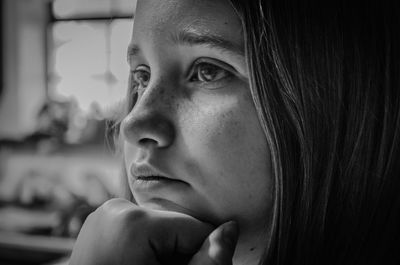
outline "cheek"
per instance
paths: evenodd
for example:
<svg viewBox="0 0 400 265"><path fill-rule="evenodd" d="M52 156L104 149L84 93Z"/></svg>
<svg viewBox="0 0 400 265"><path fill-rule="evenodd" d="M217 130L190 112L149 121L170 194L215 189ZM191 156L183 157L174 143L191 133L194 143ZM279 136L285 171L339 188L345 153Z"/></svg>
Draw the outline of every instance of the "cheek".
<svg viewBox="0 0 400 265"><path fill-rule="evenodd" d="M184 117L181 121L180 126L183 139L190 150L188 150L192 155L201 157L209 155L211 151L213 156L217 155L218 156L227 153L236 147L235 143L239 138L247 133L245 126L238 117L239 109L239 104L233 102L221 104L220 102L209 106L204 106L200 109L194 108L185 112L182 116Z"/></svg>
<svg viewBox="0 0 400 265"><path fill-rule="evenodd" d="M238 117L234 110L223 111L225 110L219 110L213 115L208 116L203 119L202 125L197 128L197 132L203 132L201 139L201 143L204 148L211 150L215 150L216 153L225 154L232 151L238 147L237 143L239 139L244 137L248 133L245 126Z"/></svg>
<svg viewBox="0 0 400 265"><path fill-rule="evenodd" d="M126 176L130 176L130 167L132 160L133 162L136 155L137 151L136 153L137 148L135 148L131 145L125 141L123 143L123 153L124 165L126 173ZM128 182L130 187L131 187L130 178L128 178Z"/></svg>
<svg viewBox="0 0 400 265"><path fill-rule="evenodd" d="M254 220L264 220L269 210L271 198L272 176L270 162L270 155L265 136L258 121L256 113L250 102L239 102L224 105L220 104L206 112L197 115L196 122L189 126L185 135L187 148L185 153L189 155L185 157L187 172L192 176L191 183L198 192L202 194L208 204L222 221L233 217L246 223L251 227Z"/></svg>
<svg viewBox="0 0 400 265"><path fill-rule="evenodd" d="M183 132L186 145L191 158L199 169L196 171L201 171L201 178L209 178L212 177L214 182L228 182L229 186L239 184L249 185L244 175L254 176L256 178L265 179L270 170L269 167L269 152L265 136L258 121L256 112L252 104L251 100L241 98L224 101L198 113L192 118L185 119L188 123ZM210 180L203 179L203 183Z"/></svg>
<svg viewBox="0 0 400 265"><path fill-rule="evenodd" d="M137 148L135 148L130 144L126 141L124 141L123 144L123 151L125 163L127 166L133 161L135 157L137 152Z"/></svg>
<svg viewBox="0 0 400 265"><path fill-rule="evenodd" d="M252 183L259 184L264 181L269 172L268 162L269 160L269 153L265 137L258 123L258 119L254 119L256 113L248 113L249 115L239 112L230 112L218 121L220 125L219 130L209 135L210 136L207 147L209 151L214 153L216 158L214 167L220 170L219 175L224 184L235 188L239 186L243 188L250 187Z"/></svg>

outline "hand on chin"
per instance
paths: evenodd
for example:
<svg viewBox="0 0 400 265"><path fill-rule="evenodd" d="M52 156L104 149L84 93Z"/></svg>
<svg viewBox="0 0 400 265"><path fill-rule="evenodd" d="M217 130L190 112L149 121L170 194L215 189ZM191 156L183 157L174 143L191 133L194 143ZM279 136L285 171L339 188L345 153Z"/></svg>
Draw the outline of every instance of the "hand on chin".
<svg viewBox="0 0 400 265"><path fill-rule="evenodd" d="M232 222L222 225L216 229L211 225L185 214L168 211L156 211L136 205L128 201L120 199L114 199L105 203L88 217L77 239L71 258L71 265L83 264L88 265L127 265L133 263L139 265L180 264L199 265L216 264L232 264L232 259L237 239L238 233L236 225Z"/></svg>

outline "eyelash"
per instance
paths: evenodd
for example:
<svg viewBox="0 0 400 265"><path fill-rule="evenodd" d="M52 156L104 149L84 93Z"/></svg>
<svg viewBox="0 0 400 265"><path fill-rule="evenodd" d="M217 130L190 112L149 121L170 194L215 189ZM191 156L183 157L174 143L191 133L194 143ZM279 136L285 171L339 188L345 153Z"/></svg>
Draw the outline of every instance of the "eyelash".
<svg viewBox="0 0 400 265"><path fill-rule="evenodd" d="M137 89L141 86L144 88L147 87L148 83L150 79L150 72L147 66L143 65L139 65L135 70L131 71L130 76L130 80L131 86ZM144 75L147 75L146 80L144 80L139 78L139 74L143 78ZM146 85L142 84L145 83L146 83Z"/></svg>
<svg viewBox="0 0 400 265"><path fill-rule="evenodd" d="M201 59L197 61L196 61L191 68L191 70L189 76L189 81L193 82L197 82L205 84L208 83L213 83L221 81L224 79L232 77L234 74L232 73L233 69L232 70L228 70L225 68L232 68L221 62L210 62L207 60ZM213 75L210 80L203 80L205 79L207 74L209 75ZM211 70L211 73L206 73L207 70ZM220 64L224 64L223 66ZM203 77L200 76L203 75Z"/></svg>
<svg viewBox="0 0 400 265"><path fill-rule="evenodd" d="M230 66L222 62L218 62L214 59L210 62L211 59L206 59L202 58L194 62L191 67L188 76L189 76L188 81L191 83L195 83L203 87L207 87L210 89L215 89L220 87L220 83L229 79L234 76L234 69ZM130 86L138 92L146 88L151 77L150 71L148 66L143 65L139 65L135 70L131 71L130 78ZM208 75L214 75L210 78L215 80L205 80L205 77L207 69L209 71ZM203 77L199 77L202 73ZM226 68L230 68L229 70Z"/></svg>

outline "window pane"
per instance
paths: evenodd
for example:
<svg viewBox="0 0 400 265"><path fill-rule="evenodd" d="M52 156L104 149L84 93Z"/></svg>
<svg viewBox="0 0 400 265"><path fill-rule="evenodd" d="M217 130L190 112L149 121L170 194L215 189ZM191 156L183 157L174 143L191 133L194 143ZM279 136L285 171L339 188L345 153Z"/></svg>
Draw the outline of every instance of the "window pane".
<svg viewBox="0 0 400 265"><path fill-rule="evenodd" d="M103 111L108 109L124 97L127 87L129 69L126 60L126 50L131 36L132 22L129 18L110 21L106 20L94 21L79 21L57 22L53 24L52 31L52 44L53 49L51 57L53 61L50 65L50 76L49 91L50 97L57 98L74 98L82 110L89 111L93 104L98 104Z"/></svg>

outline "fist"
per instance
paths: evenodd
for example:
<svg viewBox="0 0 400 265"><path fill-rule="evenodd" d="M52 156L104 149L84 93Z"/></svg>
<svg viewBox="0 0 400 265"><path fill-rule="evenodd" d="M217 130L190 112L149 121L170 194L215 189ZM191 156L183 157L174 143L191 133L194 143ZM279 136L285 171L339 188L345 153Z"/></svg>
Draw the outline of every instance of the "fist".
<svg viewBox="0 0 400 265"><path fill-rule="evenodd" d="M182 264L199 265L216 264L220 265L231 264L238 233L235 223L231 222L226 223L214 230L213 226L185 214L173 212L152 210L143 208L123 199L113 199L106 202L88 217L80 232L73 250L70 265L141 265Z"/></svg>

